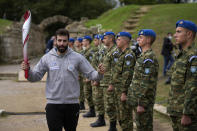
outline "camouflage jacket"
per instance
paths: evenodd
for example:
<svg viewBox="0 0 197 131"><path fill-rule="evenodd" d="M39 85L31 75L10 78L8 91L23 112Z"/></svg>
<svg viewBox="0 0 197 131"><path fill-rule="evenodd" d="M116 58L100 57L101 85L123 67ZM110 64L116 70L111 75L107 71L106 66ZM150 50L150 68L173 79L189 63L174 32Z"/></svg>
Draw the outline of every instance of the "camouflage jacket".
<svg viewBox="0 0 197 131"><path fill-rule="evenodd" d="M82 51L82 55L91 63L92 61L94 52L92 51L91 47Z"/></svg>
<svg viewBox="0 0 197 131"><path fill-rule="evenodd" d="M112 55L113 51L116 49L116 45L114 45L109 49L107 49L105 54L103 58L102 58L100 62L104 64L103 65L105 69L104 77L103 78L100 82L100 85L103 86L108 86L109 84L110 79L111 75L111 69Z"/></svg>
<svg viewBox="0 0 197 131"><path fill-rule="evenodd" d="M196 48L193 43L193 46L191 46L187 49L186 50L182 50L177 56L174 64L172 68L171 85L170 91L169 94L168 105L167 110L169 114L174 115L183 115L181 114L190 115L197 115L197 48Z"/></svg>
<svg viewBox="0 0 197 131"><path fill-rule="evenodd" d="M134 72L132 82L128 90L128 104L132 105L133 106L137 106L139 105L144 107L153 106L155 101L156 91L157 82L158 76L158 71L159 65L156 56L153 52L152 49L150 49L140 55L140 56L137 60L134 68Z"/></svg>
<svg viewBox="0 0 197 131"><path fill-rule="evenodd" d="M93 53L91 64L97 71L98 63L95 59L96 55L99 51L99 47L93 47L91 50Z"/></svg>
<svg viewBox="0 0 197 131"><path fill-rule="evenodd" d="M80 50L75 49L74 51L80 54L82 54L83 50L82 49Z"/></svg>
<svg viewBox="0 0 197 131"><path fill-rule="evenodd" d="M121 92L127 93L128 88L131 82L134 70L135 62L136 62L136 58L134 53L131 48L127 48L123 53L120 49L116 49L112 54L112 64L111 64L113 68L112 69L111 78L109 84L115 85L116 84L121 85Z"/></svg>

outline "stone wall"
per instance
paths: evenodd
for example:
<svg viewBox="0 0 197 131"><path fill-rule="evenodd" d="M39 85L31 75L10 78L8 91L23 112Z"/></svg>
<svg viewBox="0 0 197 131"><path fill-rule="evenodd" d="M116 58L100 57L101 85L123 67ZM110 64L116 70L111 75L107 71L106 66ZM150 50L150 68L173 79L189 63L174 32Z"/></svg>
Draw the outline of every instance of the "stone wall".
<svg viewBox="0 0 197 131"><path fill-rule="evenodd" d="M89 28L88 29L85 25L85 22L89 21L88 20L88 18L84 17L83 18L82 16L81 21L75 21L72 23L66 26L66 28L69 32L70 33L70 37L76 38L78 37L82 37L86 35L88 35L92 36L96 34L98 34L98 27L96 26L92 26Z"/></svg>
<svg viewBox="0 0 197 131"><path fill-rule="evenodd" d="M6 27L6 30L0 36L0 60L6 63L17 63L21 61L22 61L23 57L23 52L22 54L23 49L22 38L22 27L23 23L21 22L15 22L10 26ZM42 31L37 25L31 24L30 34L30 38L28 44L28 55L30 58L33 57L43 54L45 47L45 37Z"/></svg>
<svg viewBox="0 0 197 131"><path fill-rule="evenodd" d="M72 22L72 20L67 17L58 15L56 16L50 17L45 19L38 25L31 23L30 33L30 37L28 45L28 54L29 58L40 56L44 54L45 46L45 40L46 36L44 34L44 29L51 24L58 22L61 22L67 24L66 29L70 32L70 36L75 38L77 37L81 37L85 35L89 35L93 36L93 34L97 34L98 32L98 28L97 26L93 26L89 28L85 27L84 23L89 19L85 18L82 18L81 21ZM22 61L23 59L23 54L22 33L22 28L24 21L25 20L21 20L21 22L13 22L13 24L7 27L5 31L1 34L0 35L0 61L6 63L18 63Z"/></svg>
<svg viewBox="0 0 197 131"><path fill-rule="evenodd" d="M65 23L67 25L72 23L72 20L69 18L65 16L60 15L56 15L56 16L49 17L45 19L38 25L41 30L43 30L48 26L51 24L58 22Z"/></svg>

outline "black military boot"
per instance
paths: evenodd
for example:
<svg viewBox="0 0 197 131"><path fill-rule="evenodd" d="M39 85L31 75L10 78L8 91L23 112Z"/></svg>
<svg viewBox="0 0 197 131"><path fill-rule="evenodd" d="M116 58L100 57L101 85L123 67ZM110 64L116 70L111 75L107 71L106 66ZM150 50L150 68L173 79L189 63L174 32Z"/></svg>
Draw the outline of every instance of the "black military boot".
<svg viewBox="0 0 197 131"><path fill-rule="evenodd" d="M80 102L80 110L85 110L85 107L84 102Z"/></svg>
<svg viewBox="0 0 197 131"><path fill-rule="evenodd" d="M90 107L89 113L88 111L87 113L82 116L84 117L95 117L96 116L95 112L94 107Z"/></svg>
<svg viewBox="0 0 197 131"><path fill-rule="evenodd" d="M99 115L97 120L96 121L96 122L90 124L91 127L98 127L105 126L106 125L104 117L104 115Z"/></svg>
<svg viewBox="0 0 197 131"><path fill-rule="evenodd" d="M110 127L108 131L117 131L116 125L116 121L112 121L111 123L110 121Z"/></svg>

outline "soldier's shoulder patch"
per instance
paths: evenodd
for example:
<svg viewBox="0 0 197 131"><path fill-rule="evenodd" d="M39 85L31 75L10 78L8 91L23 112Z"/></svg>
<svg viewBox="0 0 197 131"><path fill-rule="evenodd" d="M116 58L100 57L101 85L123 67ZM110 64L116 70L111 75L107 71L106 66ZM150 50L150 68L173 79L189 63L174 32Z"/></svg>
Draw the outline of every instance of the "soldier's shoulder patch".
<svg viewBox="0 0 197 131"><path fill-rule="evenodd" d="M193 59L197 59L197 56L195 55L194 55L189 58L189 62L192 62Z"/></svg>
<svg viewBox="0 0 197 131"><path fill-rule="evenodd" d="M154 63L155 62L151 59L145 59L143 62L144 64L148 62Z"/></svg>
<svg viewBox="0 0 197 131"><path fill-rule="evenodd" d="M129 66L131 63L131 61L126 61L126 65Z"/></svg>
<svg viewBox="0 0 197 131"><path fill-rule="evenodd" d="M133 57L133 55L131 54L127 54L126 53L125 58L130 57L134 58Z"/></svg>
<svg viewBox="0 0 197 131"><path fill-rule="evenodd" d="M118 62L118 58L115 57L114 60L115 64L116 63Z"/></svg>
<svg viewBox="0 0 197 131"><path fill-rule="evenodd" d="M145 68L145 72L144 70L145 74L149 74L150 72L150 68Z"/></svg>
<svg viewBox="0 0 197 131"><path fill-rule="evenodd" d="M111 54L114 55L116 55L120 52L116 51L115 51Z"/></svg>
<svg viewBox="0 0 197 131"><path fill-rule="evenodd" d="M130 54L126 54L125 57L126 62L125 60L125 62L128 67L131 63L131 61L133 57L133 55L129 53Z"/></svg>
<svg viewBox="0 0 197 131"><path fill-rule="evenodd" d="M193 73L196 73L197 71L197 66L191 66L190 70L192 74Z"/></svg>

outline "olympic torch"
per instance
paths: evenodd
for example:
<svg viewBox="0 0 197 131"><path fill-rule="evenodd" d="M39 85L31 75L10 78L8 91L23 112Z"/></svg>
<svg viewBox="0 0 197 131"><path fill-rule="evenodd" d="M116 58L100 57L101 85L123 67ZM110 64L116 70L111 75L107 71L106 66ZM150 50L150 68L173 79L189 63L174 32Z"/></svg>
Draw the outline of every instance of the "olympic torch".
<svg viewBox="0 0 197 131"><path fill-rule="evenodd" d="M31 12L30 11L26 11L26 14L25 12L24 17L25 21L22 28L22 35L23 49L23 53L24 61L26 64L30 64L28 62L27 47L29 38L29 33L31 21ZM28 76L28 70L29 69L25 70L25 77L27 80Z"/></svg>

